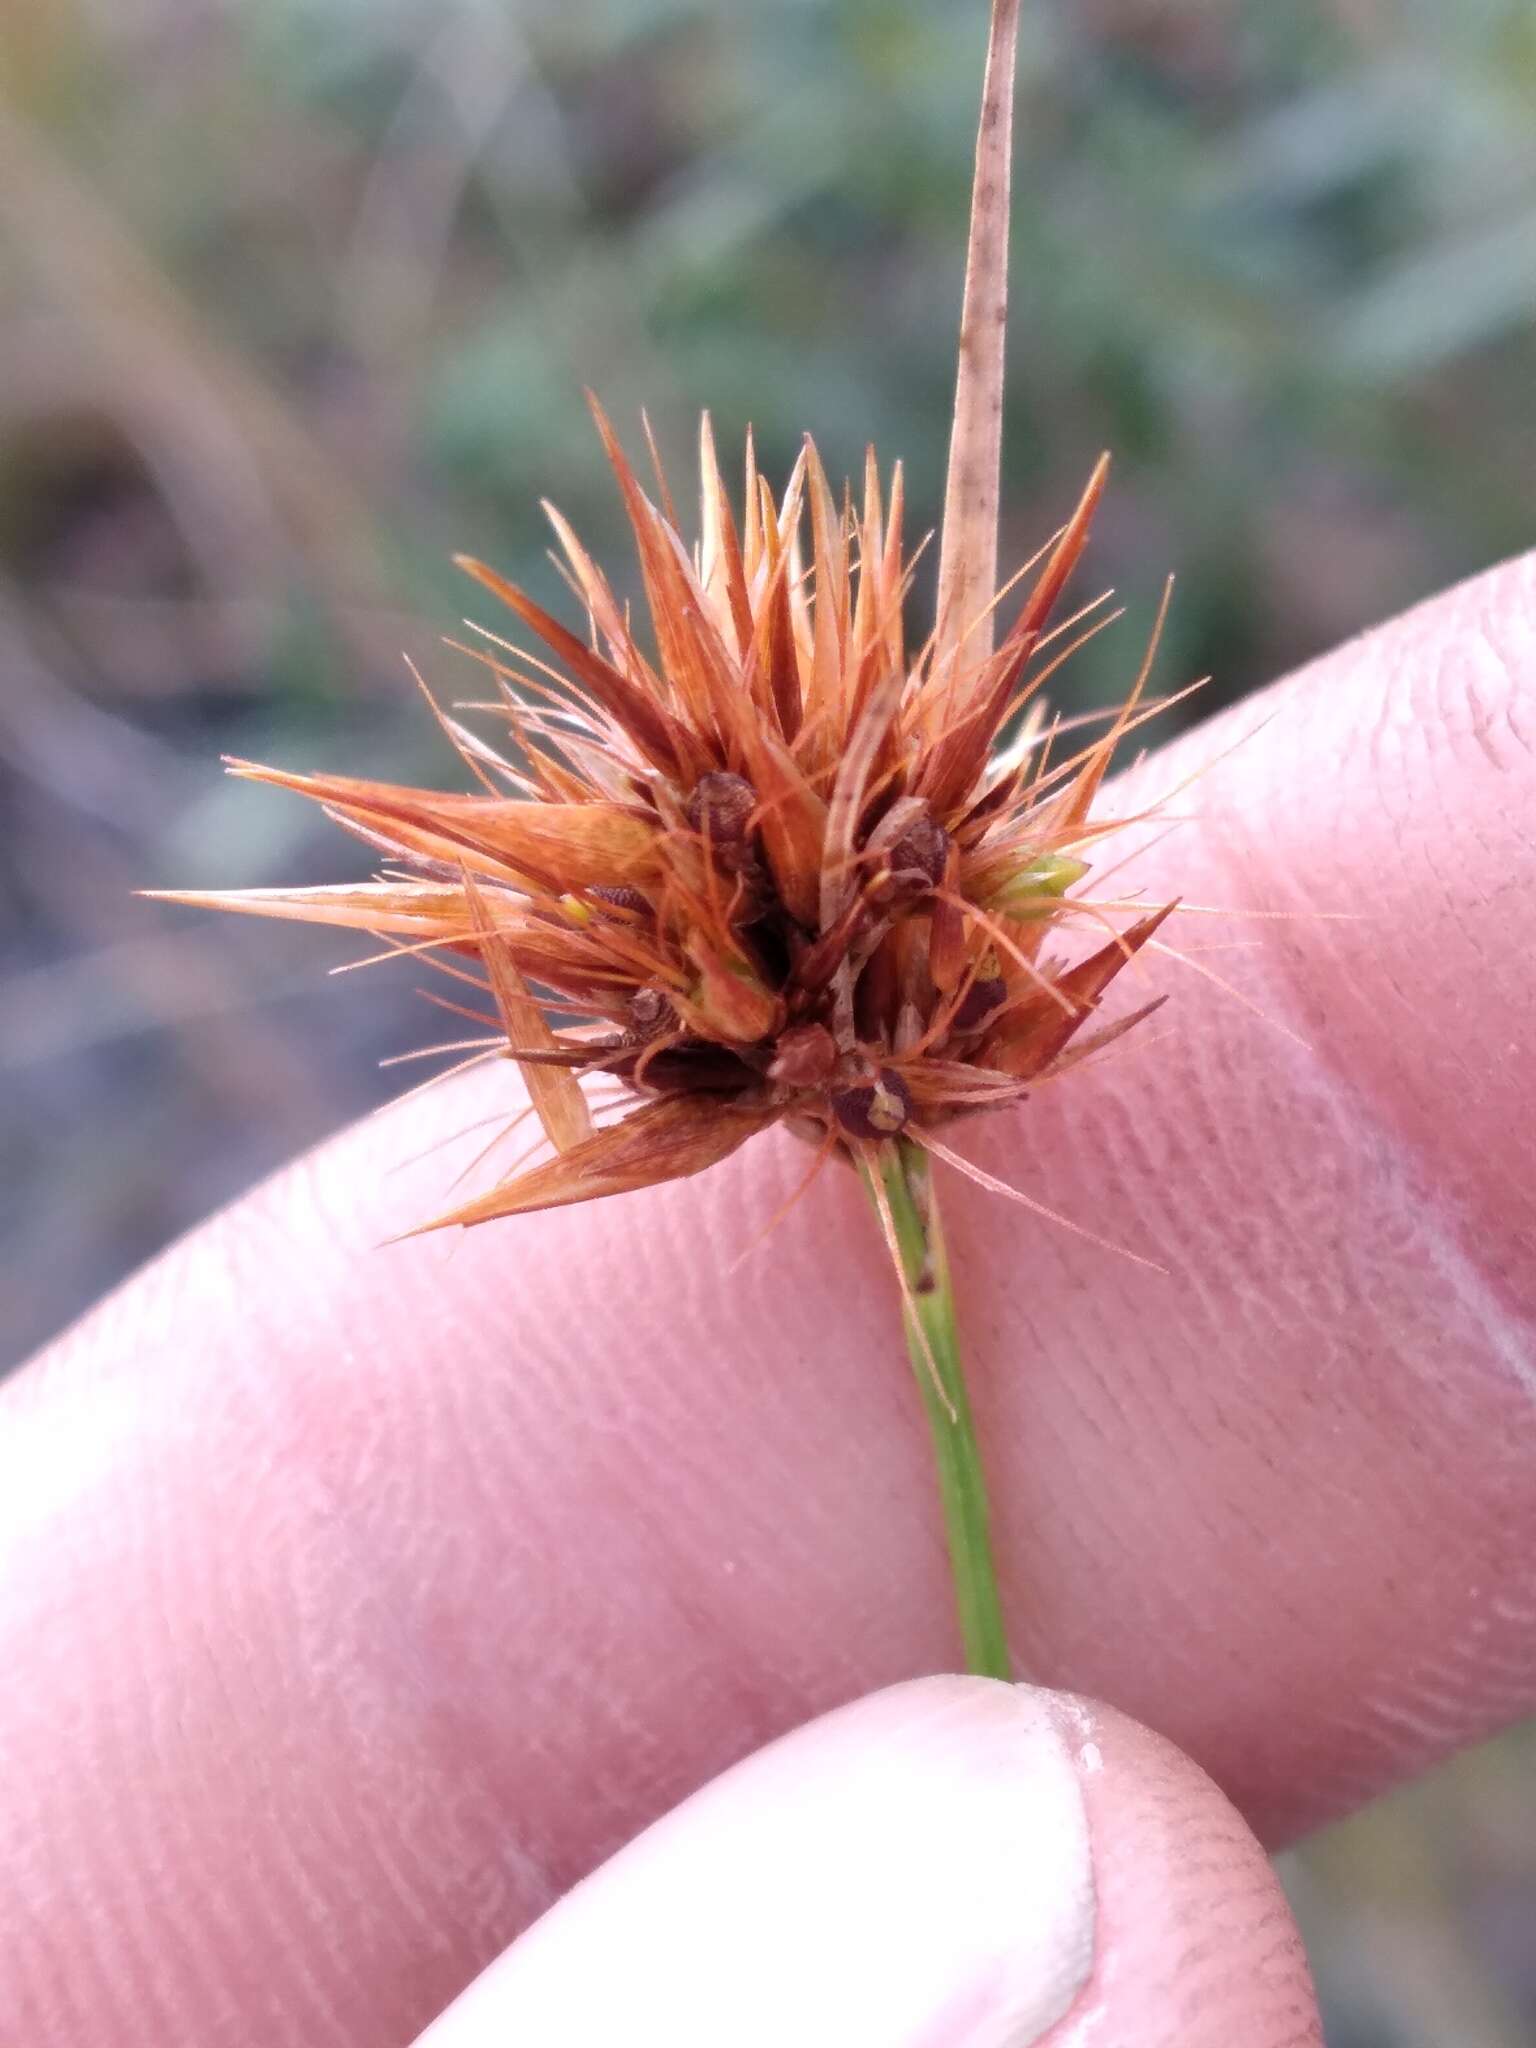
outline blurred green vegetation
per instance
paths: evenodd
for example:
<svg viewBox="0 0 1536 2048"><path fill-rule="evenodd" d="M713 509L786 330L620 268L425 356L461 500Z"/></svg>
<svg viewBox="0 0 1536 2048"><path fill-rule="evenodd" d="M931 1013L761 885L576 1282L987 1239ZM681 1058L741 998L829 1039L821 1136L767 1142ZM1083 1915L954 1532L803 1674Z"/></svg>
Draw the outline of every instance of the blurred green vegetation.
<svg viewBox="0 0 1536 2048"><path fill-rule="evenodd" d="M783 472L809 429L835 472L856 469L866 440L906 460L918 530L935 516L941 483L984 8L948 0L590 0L54 0L0 16L0 1073L0 1358L19 1355L212 1205L387 1090L374 1062L420 1036L405 981L332 1001L313 933L199 923L129 899L132 885L263 883L341 873L347 852L299 805L216 777L220 749L299 764L450 774L398 658L405 648L451 696L460 678L435 641L464 605L446 558L468 545L558 601L537 500L553 495L608 561L624 560L616 506L580 397L590 384L631 431L643 403L680 478L701 406L730 448L751 420L768 469ZM1004 557L1023 558L1059 519L1100 446L1118 453L1093 562L1132 617L1083 655L1057 697L1084 706L1121 688L1166 569L1181 576L1162 676L1210 673L1212 706L1531 539L1536 349L1536 8L1519 0L1040 0L1025 10ZM1505 2048L1532 2037L1536 1813L1518 1840L1499 1830L1495 1787L1531 1781L1530 1747L1491 1752L1310 1851L1295 1880L1331 2001L1335 2048Z"/></svg>

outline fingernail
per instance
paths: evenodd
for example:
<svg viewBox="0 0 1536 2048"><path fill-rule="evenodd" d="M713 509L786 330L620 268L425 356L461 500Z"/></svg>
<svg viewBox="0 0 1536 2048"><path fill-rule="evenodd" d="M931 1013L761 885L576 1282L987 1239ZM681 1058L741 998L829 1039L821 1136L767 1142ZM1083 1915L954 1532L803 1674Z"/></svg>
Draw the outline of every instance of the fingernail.
<svg viewBox="0 0 1536 2048"><path fill-rule="evenodd" d="M925 1771L920 1824L933 1828L935 1868L949 1860L952 1880L916 1906L954 1947L931 1959L953 1988L948 2005L939 2008L931 2035L918 2031L899 2038L965 2048L1034 2048L1068 2014L1091 1976L1095 1952L1096 1906L1089 1827L1081 1784L1078 1733L1055 1696L1030 1687L947 1680L902 1689L932 1712L934 1722L920 1741L934 1758ZM935 1770L951 1743L953 1771Z"/></svg>
<svg viewBox="0 0 1536 2048"><path fill-rule="evenodd" d="M822 1718L728 1771L613 1859L534 1927L422 2038L436 2048L525 2039L556 2048L610 2038L667 2042L670 2048L778 2048L786 2041L813 2048L1032 2048L1068 2013L1093 1970L1095 1907L1088 1825L1074 1743L1049 1694L987 1680L945 1677L900 1686Z"/></svg>

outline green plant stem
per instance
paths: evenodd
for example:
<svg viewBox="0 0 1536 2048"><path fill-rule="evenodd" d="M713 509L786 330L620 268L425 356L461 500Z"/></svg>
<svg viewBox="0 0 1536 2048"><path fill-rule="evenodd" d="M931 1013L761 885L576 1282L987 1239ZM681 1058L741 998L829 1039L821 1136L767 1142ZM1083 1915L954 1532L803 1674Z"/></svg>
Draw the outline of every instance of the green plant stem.
<svg viewBox="0 0 1536 2048"><path fill-rule="evenodd" d="M909 1139L881 1148L878 1168L864 1167L866 1180L877 1170L894 1229L896 1250L914 1305L903 1310L908 1348L934 1444L956 1601L967 1666L974 1673L1011 1680L1013 1668L1006 1640L990 1535L985 1481L961 1361L953 1291L927 1153Z"/></svg>

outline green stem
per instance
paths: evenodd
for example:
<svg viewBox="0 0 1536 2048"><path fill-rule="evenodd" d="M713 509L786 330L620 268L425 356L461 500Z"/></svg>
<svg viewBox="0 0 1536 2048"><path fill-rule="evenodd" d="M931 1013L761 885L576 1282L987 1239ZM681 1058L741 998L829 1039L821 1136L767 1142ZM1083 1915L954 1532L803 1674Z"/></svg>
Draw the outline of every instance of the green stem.
<svg viewBox="0 0 1536 2048"><path fill-rule="evenodd" d="M878 1169L863 1168L867 1183L871 1171L877 1171L894 1227L897 1254L915 1306L903 1312L909 1352L934 1443L957 1608L968 1669L977 1674L1012 1679L1013 1668L1006 1641L989 1530L985 1480L961 1363L953 1290L927 1153L907 1138L881 1148Z"/></svg>

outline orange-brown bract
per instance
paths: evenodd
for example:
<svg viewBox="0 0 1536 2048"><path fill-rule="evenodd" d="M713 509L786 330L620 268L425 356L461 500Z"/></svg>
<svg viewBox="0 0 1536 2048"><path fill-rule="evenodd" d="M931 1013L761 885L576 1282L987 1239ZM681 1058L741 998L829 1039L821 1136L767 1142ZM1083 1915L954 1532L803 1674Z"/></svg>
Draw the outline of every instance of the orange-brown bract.
<svg viewBox="0 0 1536 2048"><path fill-rule="evenodd" d="M1103 908L1070 896L1106 830L1090 811L1115 744L1141 716L1138 690L1098 738L1056 761L1032 702L1070 627L1051 631L1104 481L1104 463L1038 565L1000 642L962 620L943 655L906 646L903 617L913 565L903 547L901 471L885 487L870 456L860 504L836 500L810 443L777 500L748 455L739 519L721 479L707 420L701 437L702 517L694 549L646 492L598 411L637 544L651 626L645 642L575 535L551 514L590 632L579 637L482 563L462 563L544 646L537 661L493 637L478 657L494 672L510 743L499 753L445 720L481 789L459 795L233 763L234 772L309 795L380 851L388 864L371 885L198 897L227 908L351 926L472 963L494 1007L492 1048L520 1062L553 1155L437 1220L466 1223L638 1188L706 1168L775 1120L854 1152L1013 1101L1093 1041L1078 1036L1110 982L1167 914L1157 909L1116 932ZM622 1114L595 1125L582 1080L602 1075L619 1088ZM1094 940L1061 960L1062 928L1074 924ZM1025 738L999 757L998 738L1024 716Z"/></svg>

